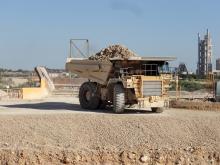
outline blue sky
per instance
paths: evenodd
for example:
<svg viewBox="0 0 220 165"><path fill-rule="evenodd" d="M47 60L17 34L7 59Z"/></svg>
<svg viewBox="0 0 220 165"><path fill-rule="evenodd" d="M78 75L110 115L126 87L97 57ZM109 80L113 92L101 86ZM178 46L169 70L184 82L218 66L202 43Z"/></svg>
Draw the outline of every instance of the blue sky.
<svg viewBox="0 0 220 165"><path fill-rule="evenodd" d="M220 23L219 19L220 11L220 0L135 0L18 0L0 0L0 68L25 69L31 69L38 65L46 66L52 68L64 68L65 60L68 55L70 38L89 38L91 46L91 51L95 52L111 44L123 44L141 56L177 56L177 64L184 61L190 69L195 71L197 60L197 33L205 34L207 28L209 28L213 39L214 50L213 64L215 64L214 58L220 57Z"/></svg>

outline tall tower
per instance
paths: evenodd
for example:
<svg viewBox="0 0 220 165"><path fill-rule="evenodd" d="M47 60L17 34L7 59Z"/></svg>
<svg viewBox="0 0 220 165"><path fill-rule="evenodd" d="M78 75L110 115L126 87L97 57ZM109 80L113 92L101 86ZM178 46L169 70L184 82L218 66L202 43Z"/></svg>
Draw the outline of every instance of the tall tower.
<svg viewBox="0 0 220 165"><path fill-rule="evenodd" d="M211 37L209 32L207 28L207 32L203 39L201 41L200 34L198 34L198 56L197 71L197 75L201 76L205 76L212 72L212 50Z"/></svg>
<svg viewBox="0 0 220 165"><path fill-rule="evenodd" d="M216 60L216 70L220 71L220 58L219 58L217 59Z"/></svg>

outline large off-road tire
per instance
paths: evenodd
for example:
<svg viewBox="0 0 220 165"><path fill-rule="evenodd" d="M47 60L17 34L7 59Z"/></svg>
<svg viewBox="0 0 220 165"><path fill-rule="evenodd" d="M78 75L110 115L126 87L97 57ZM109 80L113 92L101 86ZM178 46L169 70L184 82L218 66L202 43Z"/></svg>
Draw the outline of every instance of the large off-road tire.
<svg viewBox="0 0 220 165"><path fill-rule="evenodd" d="M82 84L79 91L79 100L80 104L83 109L90 109L92 110L97 109L100 104L100 94L96 83L90 82L86 82Z"/></svg>
<svg viewBox="0 0 220 165"><path fill-rule="evenodd" d="M152 108L152 112L157 113L162 113L164 110L164 108L160 107L152 107L151 110Z"/></svg>
<svg viewBox="0 0 220 165"><path fill-rule="evenodd" d="M115 113L122 113L124 112L125 104L125 93L123 85L119 84L115 84L114 86L113 97L113 106L114 106L113 108Z"/></svg>

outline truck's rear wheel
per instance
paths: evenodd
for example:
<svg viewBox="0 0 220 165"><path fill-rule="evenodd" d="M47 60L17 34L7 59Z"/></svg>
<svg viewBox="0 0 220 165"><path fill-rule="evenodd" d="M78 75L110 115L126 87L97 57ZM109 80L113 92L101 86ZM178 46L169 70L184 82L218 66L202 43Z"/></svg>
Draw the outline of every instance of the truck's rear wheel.
<svg viewBox="0 0 220 165"><path fill-rule="evenodd" d="M113 108L115 113L122 113L124 112L125 104L125 94L123 86L120 84L116 84L114 85L113 100L113 104L114 108Z"/></svg>
<svg viewBox="0 0 220 165"><path fill-rule="evenodd" d="M82 84L79 91L79 99L81 107L85 109L90 109L92 110L97 109L100 104L100 96L98 88L96 83L90 82L86 82Z"/></svg>
<svg viewBox="0 0 220 165"><path fill-rule="evenodd" d="M159 107L152 107L151 110L152 108L152 112L158 113L162 113L164 109L165 108Z"/></svg>

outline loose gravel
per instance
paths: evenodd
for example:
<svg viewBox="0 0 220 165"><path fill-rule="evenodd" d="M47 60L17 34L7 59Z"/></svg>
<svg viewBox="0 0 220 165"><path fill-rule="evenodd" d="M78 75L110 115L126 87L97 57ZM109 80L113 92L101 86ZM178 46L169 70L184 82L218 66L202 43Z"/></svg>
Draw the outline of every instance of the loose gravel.
<svg viewBox="0 0 220 165"><path fill-rule="evenodd" d="M174 162L179 160L181 156L185 156L180 161L184 162L187 160L196 162L195 158L199 161L198 155L201 155L201 162L210 161L210 154L215 162L219 162L220 144L220 112L208 112L174 109L169 109L160 114L148 112L127 111L125 114L114 114L107 110L100 110L88 112L79 107L78 100L72 101L72 98L65 98L59 101L57 98L37 102L15 102L5 101L0 103L0 159L2 162L21 163L27 162L36 164L47 163L66 163L77 164L109 162L111 164L122 162L126 163L135 164L158 161L163 164L166 157L168 162ZM158 152L160 155L158 159L154 158ZM170 155L170 159L168 159L167 155ZM187 155L190 151L191 156Z"/></svg>

